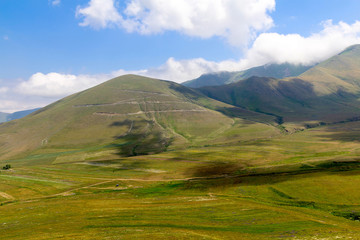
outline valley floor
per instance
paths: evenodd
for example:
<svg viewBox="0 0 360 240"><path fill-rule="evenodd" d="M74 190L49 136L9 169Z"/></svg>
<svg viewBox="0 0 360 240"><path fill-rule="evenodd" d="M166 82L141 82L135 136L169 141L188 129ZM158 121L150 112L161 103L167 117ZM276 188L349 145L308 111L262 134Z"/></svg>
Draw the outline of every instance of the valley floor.
<svg viewBox="0 0 360 240"><path fill-rule="evenodd" d="M347 123L335 126L325 126L277 137L243 142L229 146L213 145L166 152L154 155L125 158L86 151L52 153L40 152L22 159L13 159L10 170L0 172L0 239L224 239L360 239L360 162L358 156L360 149L358 136L359 123ZM81 154L93 157L87 160ZM349 127L353 131L343 131Z"/></svg>

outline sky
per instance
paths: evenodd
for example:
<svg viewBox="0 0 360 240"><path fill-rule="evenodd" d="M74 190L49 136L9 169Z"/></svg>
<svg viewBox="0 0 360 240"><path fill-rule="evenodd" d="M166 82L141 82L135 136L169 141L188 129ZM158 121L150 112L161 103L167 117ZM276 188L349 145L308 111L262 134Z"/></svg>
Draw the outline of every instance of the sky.
<svg viewBox="0 0 360 240"><path fill-rule="evenodd" d="M86 89L118 76L130 73L178 82L194 79L205 73L220 71L238 71L270 63L286 63L312 65L331 57L351 45L360 43L360 1L354 0L186 0L0 0L0 112L10 112L41 107L73 93Z"/></svg>

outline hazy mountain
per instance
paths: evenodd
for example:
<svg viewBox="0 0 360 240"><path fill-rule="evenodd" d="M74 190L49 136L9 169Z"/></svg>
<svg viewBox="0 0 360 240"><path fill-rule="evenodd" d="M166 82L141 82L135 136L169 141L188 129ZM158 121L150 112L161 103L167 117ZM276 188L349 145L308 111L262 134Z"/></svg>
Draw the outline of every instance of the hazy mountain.
<svg viewBox="0 0 360 240"><path fill-rule="evenodd" d="M0 123L9 121L22 118L40 109L38 108L35 109L20 111L12 113L4 113L0 112Z"/></svg>
<svg viewBox="0 0 360 240"><path fill-rule="evenodd" d="M313 67L296 78L288 78L282 79L254 77L232 84L220 86L205 87L198 89L203 93L208 96L221 101L251 110L275 115L282 118L286 121L298 122L301 121L323 121L328 122L339 121L360 116L360 104L358 100L360 93L360 44L349 48L337 55Z"/></svg>
<svg viewBox="0 0 360 240"><path fill-rule="evenodd" d="M2 122L6 122L7 121L7 117L9 114L10 113L6 113L0 112L0 124Z"/></svg>
<svg viewBox="0 0 360 240"><path fill-rule="evenodd" d="M205 74L196 79L188 81L183 83L183 85L188 87L197 88L207 86L217 86L237 82L248 78L253 76L262 77L283 78L297 76L303 73L308 70L311 66L305 66L285 63L283 64L270 64L257 67L251 68L247 70L236 72L222 72Z"/></svg>

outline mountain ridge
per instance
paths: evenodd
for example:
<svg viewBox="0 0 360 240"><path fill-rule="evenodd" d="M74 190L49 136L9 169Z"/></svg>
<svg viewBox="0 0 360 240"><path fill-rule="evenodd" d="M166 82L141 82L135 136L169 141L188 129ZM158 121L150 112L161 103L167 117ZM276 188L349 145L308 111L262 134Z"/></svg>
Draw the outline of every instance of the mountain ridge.
<svg viewBox="0 0 360 240"><path fill-rule="evenodd" d="M281 78L298 76L300 74L308 70L311 66L296 65L294 64L285 63L281 64L268 64L261 66L251 68L246 70L233 72L219 72L204 74L199 77L199 78L182 83L182 85L193 88L196 88L208 86L217 86L221 85L234 83L239 81L244 80L253 76L262 77L266 77Z"/></svg>
<svg viewBox="0 0 360 240"><path fill-rule="evenodd" d="M141 155L162 152L169 148L180 147L205 143L210 140L215 142L223 136L229 130L236 132L248 127L258 126L260 130L276 132L274 118L219 102L191 89L173 82L154 79L133 75L126 75L108 81L90 89L71 95L45 107L24 118L1 124L0 129L0 151L2 158L14 156L20 154L27 154L38 149L46 151L58 151L55 149L82 149L95 146L113 146L119 155L128 156Z"/></svg>
<svg viewBox="0 0 360 240"><path fill-rule="evenodd" d="M0 112L0 123L1 123L13 120L22 118L40 109L41 108L34 108L36 109L31 109L27 110L17 111L13 113L8 113Z"/></svg>
<svg viewBox="0 0 360 240"><path fill-rule="evenodd" d="M336 121L340 121L360 116L360 105L357 100L360 96L360 45L355 45L348 48L341 53L322 62L311 68L297 77L280 79L253 77L231 84L219 86L211 86L198 88L199 91L208 96L221 101L250 110L275 115L289 122L310 121L323 121L327 122Z"/></svg>

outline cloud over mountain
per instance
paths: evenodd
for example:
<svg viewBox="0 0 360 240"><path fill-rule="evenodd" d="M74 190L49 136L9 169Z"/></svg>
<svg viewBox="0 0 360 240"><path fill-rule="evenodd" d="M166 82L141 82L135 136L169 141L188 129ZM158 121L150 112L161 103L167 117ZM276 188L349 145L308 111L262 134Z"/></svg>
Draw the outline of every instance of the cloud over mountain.
<svg viewBox="0 0 360 240"><path fill-rule="evenodd" d="M360 43L360 21L350 24L341 21L337 24L333 24L332 20L328 20L322 23L323 28L320 32L314 33L307 37L302 36L298 34L287 34L287 35L276 33L261 33L254 42L251 49L248 50L246 58L249 65L259 65L269 63L283 63L288 62L288 63L308 65L314 64L324 60L336 54L351 45Z"/></svg>

